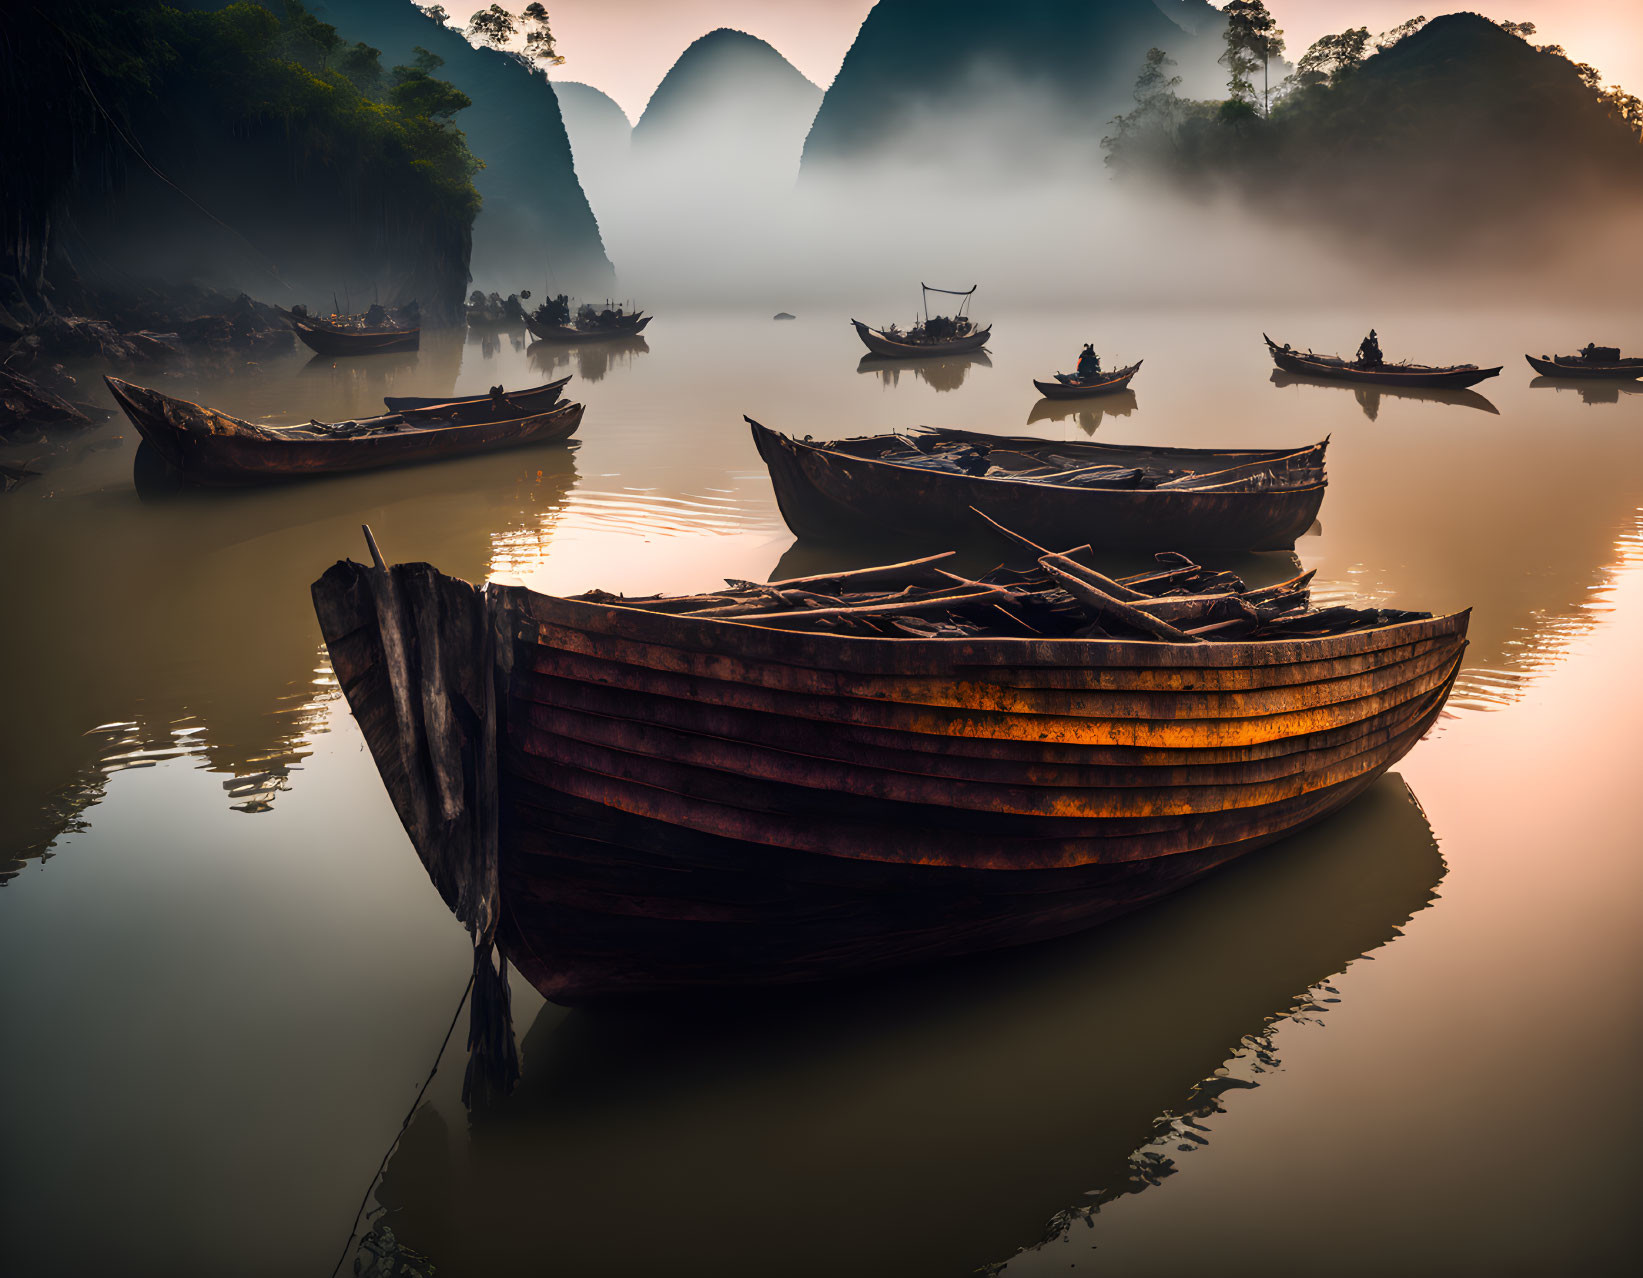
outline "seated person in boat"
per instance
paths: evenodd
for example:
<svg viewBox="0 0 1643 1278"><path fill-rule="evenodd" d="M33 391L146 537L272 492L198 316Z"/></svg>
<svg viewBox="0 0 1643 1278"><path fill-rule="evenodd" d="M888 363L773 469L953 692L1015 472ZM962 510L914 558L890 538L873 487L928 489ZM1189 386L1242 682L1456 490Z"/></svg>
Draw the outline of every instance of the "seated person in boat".
<svg viewBox="0 0 1643 1278"><path fill-rule="evenodd" d="M1367 337L1363 340L1357 353L1358 362L1367 367L1379 367L1383 362L1383 355L1379 345L1376 331L1372 328Z"/></svg>
<svg viewBox="0 0 1643 1278"><path fill-rule="evenodd" d="M1077 377L1082 381L1092 381L1099 377L1102 373L1099 355L1094 351L1092 343L1086 343L1079 357L1076 368Z"/></svg>

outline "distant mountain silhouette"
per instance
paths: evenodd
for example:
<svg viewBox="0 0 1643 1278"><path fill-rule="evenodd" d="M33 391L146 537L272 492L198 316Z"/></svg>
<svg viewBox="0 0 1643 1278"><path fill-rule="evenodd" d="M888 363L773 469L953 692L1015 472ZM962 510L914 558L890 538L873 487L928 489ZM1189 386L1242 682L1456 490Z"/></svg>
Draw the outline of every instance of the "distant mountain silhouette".
<svg viewBox="0 0 1643 1278"><path fill-rule="evenodd" d="M1149 48L1162 47L1181 65L1182 74L1210 84L1222 79L1214 65L1221 49L1220 30L1189 0L1180 1L1185 16L1204 25L1196 34L1165 16L1172 0L1061 0L952 0L935 7L923 0L881 0L867 16L819 110L803 151L805 172L867 160L919 160L939 164L958 156L1035 164L1060 151L1068 162L1094 159L1105 121L1130 107L1133 83Z"/></svg>
<svg viewBox="0 0 1643 1278"><path fill-rule="evenodd" d="M419 45L445 60L436 73L472 98L472 105L460 113L459 123L472 150L486 165L473 180L484 201L473 232L472 274L478 287L510 291L523 285L538 288L550 280L557 288L575 293L607 291L614 277L592 210L577 178L559 102L547 80L505 52L471 46L459 31L432 20L406 0L310 0L308 8L324 21L334 24L347 42L362 41L381 50L383 69L414 63L413 49Z"/></svg>
<svg viewBox="0 0 1643 1278"><path fill-rule="evenodd" d="M602 216L617 193L617 185L626 172L632 144L632 125L622 108L601 90L580 82L553 80L552 85L559 104L572 151L577 176L596 213Z"/></svg>
<svg viewBox="0 0 1643 1278"><path fill-rule="evenodd" d="M742 32L722 27L701 37L686 48L656 89L632 133L636 156L688 155L692 162L790 181L823 93L767 42Z"/></svg>

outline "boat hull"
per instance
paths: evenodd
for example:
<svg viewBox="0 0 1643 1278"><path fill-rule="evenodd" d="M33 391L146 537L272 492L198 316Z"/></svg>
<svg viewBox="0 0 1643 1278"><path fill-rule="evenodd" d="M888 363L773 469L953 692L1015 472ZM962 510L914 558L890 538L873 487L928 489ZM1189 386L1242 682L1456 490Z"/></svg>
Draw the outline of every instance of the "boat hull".
<svg viewBox="0 0 1643 1278"><path fill-rule="evenodd" d="M1323 479L1287 490L1217 491L1075 488L987 478L885 464L797 441L752 422L754 442L769 471L779 508L790 529L800 538L826 540L888 530L945 541L973 536L979 529L974 509L1043 546L1085 545L1148 551L1160 548L1229 552L1289 549L1315 522L1327 488ZM1111 464L1126 465L1125 450L1114 450Z"/></svg>
<svg viewBox="0 0 1643 1278"><path fill-rule="evenodd" d="M436 744L421 715L443 695L463 697L471 708L434 716L450 726L480 722L471 709L494 697L498 938L508 958L550 1000L580 1004L677 990L806 983L1046 939L1086 928L1177 889L1228 861L1334 813L1404 755L1438 717L1465 651L1466 613L1321 639L1188 645L1094 640L885 640L774 631L493 587L481 592L415 564L384 573L343 562L314 585L315 602L335 671L412 840L448 902L459 895L448 873L450 813L420 783L434 754L470 760L474 742ZM437 688L397 675L435 667ZM445 775L487 775L483 762ZM397 639L382 643L385 616Z"/></svg>
<svg viewBox="0 0 1643 1278"><path fill-rule="evenodd" d="M488 394L443 398L431 397L391 396L384 397L384 405L391 413L424 411L434 409L488 404L492 397ZM524 412L543 412L558 402L570 378L566 377L536 387L509 393L504 397L506 402Z"/></svg>
<svg viewBox="0 0 1643 1278"><path fill-rule="evenodd" d="M1284 350L1269 341L1269 349L1278 369L1343 383L1435 388L1463 388L1472 386L1500 374L1502 367L1441 369L1387 365L1374 368L1355 367L1344 363L1337 364Z"/></svg>
<svg viewBox="0 0 1643 1278"><path fill-rule="evenodd" d="M373 331L347 331L314 324L293 317L290 321L299 339L318 354L328 356L353 356L419 350L420 328Z"/></svg>
<svg viewBox="0 0 1643 1278"><path fill-rule="evenodd" d="M1123 392L1127 389L1144 361L1139 360L1136 364L1111 375L1104 380L1090 382L1068 383L1053 380L1047 381L1034 380L1033 384L1043 397L1050 399L1074 399L1095 397Z"/></svg>
<svg viewBox="0 0 1643 1278"><path fill-rule="evenodd" d="M143 437L185 482L207 486L247 486L441 460L520 446L558 442L569 438L579 425L584 407L573 403L521 418L417 429L351 438L298 437L258 427L222 413L113 378L105 378L117 401Z"/></svg>
<svg viewBox="0 0 1643 1278"><path fill-rule="evenodd" d="M871 353L890 358L921 358L978 351L983 348L990 337L990 326L961 338L941 342L921 343L898 342L858 321L852 320L859 337Z"/></svg>
<svg viewBox="0 0 1643 1278"><path fill-rule="evenodd" d="M537 341L566 344L589 344L631 338L643 332L653 317L646 315L629 322L607 328L592 330L583 330L567 326L541 324L527 319L526 326L532 337Z"/></svg>
<svg viewBox="0 0 1643 1278"><path fill-rule="evenodd" d="M1611 365L1568 363L1558 359L1544 359L1526 355L1526 360L1534 370L1542 376L1561 379L1596 380L1634 380L1643 377L1643 360L1630 360Z"/></svg>

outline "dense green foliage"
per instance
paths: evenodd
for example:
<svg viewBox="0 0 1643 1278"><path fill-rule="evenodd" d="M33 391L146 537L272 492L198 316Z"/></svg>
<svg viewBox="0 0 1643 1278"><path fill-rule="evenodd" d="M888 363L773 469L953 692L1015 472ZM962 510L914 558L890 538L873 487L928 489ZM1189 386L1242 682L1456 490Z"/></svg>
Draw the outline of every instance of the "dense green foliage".
<svg viewBox="0 0 1643 1278"><path fill-rule="evenodd" d="M271 275L297 252L292 233L331 245L330 258L406 279L408 288L448 289L453 275L457 305L464 290L468 234L480 202L472 181L480 166L451 118L468 100L422 67L383 68L377 49L344 40L297 2L243 0L215 10L176 8L149 0L26 2L0 16L7 66L3 103L25 142L20 164L10 171L20 198L8 198L6 235L13 299L35 304L64 231L72 231L81 281L104 254L141 259L146 240L165 246L164 261L177 262L179 227L165 225L172 205L236 242ZM441 260L437 272L409 268L405 255L430 250ZM116 244L115 226L123 225L129 244Z"/></svg>

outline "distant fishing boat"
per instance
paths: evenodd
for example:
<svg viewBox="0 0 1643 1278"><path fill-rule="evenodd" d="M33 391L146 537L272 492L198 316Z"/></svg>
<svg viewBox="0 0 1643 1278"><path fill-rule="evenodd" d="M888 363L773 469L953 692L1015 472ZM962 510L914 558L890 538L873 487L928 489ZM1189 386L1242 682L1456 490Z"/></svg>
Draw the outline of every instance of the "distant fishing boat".
<svg viewBox="0 0 1643 1278"><path fill-rule="evenodd" d="M1114 581L1092 569L1085 548L970 579L951 572L949 555L680 597L552 596L516 586L475 587L424 564L335 564L312 588L333 668L404 827L441 896L476 937L476 974L495 986L492 944L549 1000L575 1005L683 990L816 982L1064 936L1156 899L1341 808L1413 747L1439 717L1466 649L1467 612L1439 616L1371 607L1311 606L1306 577L1258 590L1170 553L1151 571Z"/></svg>
<svg viewBox="0 0 1643 1278"><path fill-rule="evenodd" d="M1406 363L1386 364L1369 364L1311 352L1296 351L1286 345L1281 346L1263 333L1264 339L1277 367L1286 371L1339 381L1366 384L1439 388L1466 388L1500 374L1502 367L1484 368L1471 364L1448 366L1430 366Z"/></svg>
<svg viewBox="0 0 1643 1278"><path fill-rule="evenodd" d="M1042 381L1034 379L1033 384L1043 397L1050 399L1075 399L1115 393L1126 390L1144 361L1138 361L1133 365L1108 373L1082 379L1073 374L1056 374L1053 381Z"/></svg>
<svg viewBox="0 0 1643 1278"><path fill-rule="evenodd" d="M420 341L420 325L388 318L376 319L369 312L365 315L321 319L297 310L280 309L280 313L291 324L299 339L319 354L329 356L348 356L418 350Z"/></svg>
<svg viewBox="0 0 1643 1278"><path fill-rule="evenodd" d="M638 310L629 312L622 305L597 308L590 304L582 304L572 316L567 296L560 295L545 302L525 318L526 325L534 340L561 343L585 343L631 338L643 332L652 317Z"/></svg>
<svg viewBox="0 0 1643 1278"><path fill-rule="evenodd" d="M1535 372L1547 377L1578 379L1626 380L1643 377L1643 358L1621 358L1619 348L1590 345L1578 354L1565 356L1524 356Z"/></svg>
<svg viewBox="0 0 1643 1278"><path fill-rule="evenodd" d="M346 422L283 426L259 426L221 412L112 377L104 377L109 389L141 435L184 480L202 485L243 486L445 459L486 451L565 440L579 427L583 406L572 402L541 410L520 410L503 400L440 406Z"/></svg>
<svg viewBox="0 0 1643 1278"><path fill-rule="evenodd" d="M959 430L925 428L913 435L886 434L827 442L792 439L748 418L755 444L768 467L779 508L795 535L823 540L886 529L934 537L962 536L977 530L976 510L1044 545L1083 544L1146 549L1162 545L1230 551L1287 549L1313 525L1324 497L1326 441L1299 449L1224 450L1130 446L989 435Z"/></svg>
<svg viewBox="0 0 1643 1278"><path fill-rule="evenodd" d="M503 402L522 413L543 411L558 401L564 388L571 379L567 376L551 382L518 391L502 391L500 395L489 392L477 395L442 397L384 396L384 403L390 413L487 405L493 402Z"/></svg>
<svg viewBox="0 0 1643 1278"><path fill-rule="evenodd" d="M965 291L939 289L920 283L923 295L924 317L905 334L893 325L880 330L854 319L850 321L870 353L889 358L918 358L944 354L955 354L980 350L990 338L991 326L977 327L967 313L969 304L978 286ZM928 301L929 292L962 297L958 310L954 316L930 315Z"/></svg>

